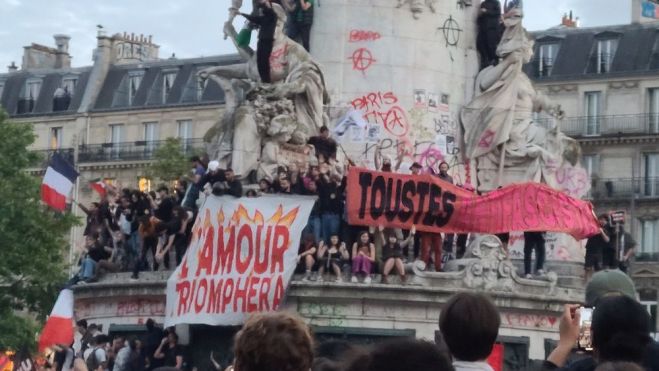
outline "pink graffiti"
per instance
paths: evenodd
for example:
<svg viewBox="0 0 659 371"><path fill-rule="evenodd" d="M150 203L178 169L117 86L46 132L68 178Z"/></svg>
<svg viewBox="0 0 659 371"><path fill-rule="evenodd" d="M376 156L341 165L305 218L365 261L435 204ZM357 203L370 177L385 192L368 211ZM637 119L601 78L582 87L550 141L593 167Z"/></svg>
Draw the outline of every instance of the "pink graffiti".
<svg viewBox="0 0 659 371"><path fill-rule="evenodd" d="M484 148L490 148L494 140L495 134L497 134L493 131L488 129L485 132L482 136L478 144L479 147Z"/></svg>
<svg viewBox="0 0 659 371"><path fill-rule="evenodd" d="M563 166L556 171L556 180L561 190L573 197L580 197L584 195L588 188L589 184L589 177L587 171L582 168L578 168L570 166Z"/></svg>
<svg viewBox="0 0 659 371"><path fill-rule="evenodd" d="M381 38L381 34L379 32L364 30L360 30L354 29L350 31L349 42L375 41Z"/></svg>
<svg viewBox="0 0 659 371"><path fill-rule="evenodd" d="M424 167L434 169L440 162L444 161L444 155L441 150L436 147L436 146L432 144L417 157L417 161Z"/></svg>
<svg viewBox="0 0 659 371"><path fill-rule="evenodd" d="M272 71L282 71L288 63L286 57L288 50L288 44L273 50L270 55L269 60Z"/></svg>
<svg viewBox="0 0 659 371"><path fill-rule="evenodd" d="M558 318L554 316L527 314L509 313L504 313L502 316L502 320L504 326L513 327L534 328L551 329L555 329L558 323Z"/></svg>

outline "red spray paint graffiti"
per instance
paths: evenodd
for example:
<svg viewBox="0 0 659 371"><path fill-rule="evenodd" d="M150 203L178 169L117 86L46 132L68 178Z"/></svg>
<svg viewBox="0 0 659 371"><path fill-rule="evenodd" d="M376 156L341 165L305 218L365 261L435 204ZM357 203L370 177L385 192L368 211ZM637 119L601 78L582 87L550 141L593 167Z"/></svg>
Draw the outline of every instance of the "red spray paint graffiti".
<svg viewBox="0 0 659 371"><path fill-rule="evenodd" d="M399 100L393 92L371 92L361 97L354 99L351 103L355 109L364 112L364 118L371 123L381 123L389 133L397 137L403 137L407 135L410 127L404 110L397 104Z"/></svg>
<svg viewBox="0 0 659 371"><path fill-rule="evenodd" d="M349 38L349 42L356 42L375 41L381 38L381 34L379 32L364 30L360 30L354 29L350 31Z"/></svg>
<svg viewBox="0 0 659 371"><path fill-rule="evenodd" d="M376 61L371 53L368 49L364 48L359 48L353 52L352 56L348 59L352 61L352 66L353 70L362 72L364 74Z"/></svg>

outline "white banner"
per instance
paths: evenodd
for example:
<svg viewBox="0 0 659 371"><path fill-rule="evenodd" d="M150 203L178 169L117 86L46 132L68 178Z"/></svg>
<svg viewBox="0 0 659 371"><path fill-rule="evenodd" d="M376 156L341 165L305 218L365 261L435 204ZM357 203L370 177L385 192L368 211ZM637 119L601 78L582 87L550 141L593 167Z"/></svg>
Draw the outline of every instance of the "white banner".
<svg viewBox="0 0 659 371"><path fill-rule="evenodd" d="M265 196L257 198L241 198L209 196L200 210L192 232L192 240L183 261L168 280L166 292L166 327L180 324L237 325L243 323L249 313L276 310L283 299L285 291L296 267L296 259L302 231L307 224L309 215L314 203L314 197Z"/></svg>

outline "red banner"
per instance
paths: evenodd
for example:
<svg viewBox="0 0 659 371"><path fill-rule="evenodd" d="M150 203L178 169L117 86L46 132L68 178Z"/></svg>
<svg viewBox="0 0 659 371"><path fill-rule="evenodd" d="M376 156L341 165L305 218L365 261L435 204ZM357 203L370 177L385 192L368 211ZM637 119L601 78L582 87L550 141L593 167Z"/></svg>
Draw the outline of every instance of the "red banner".
<svg viewBox="0 0 659 371"><path fill-rule="evenodd" d="M417 230L428 232L497 234L513 231L547 231L567 233L580 240L599 233L600 228L590 203L570 197L545 185L537 183L516 184L479 196L430 175L407 175L372 171L361 168L351 168L348 175L347 196L348 219L350 224L367 226L382 225L389 227L409 229L415 224Z"/></svg>

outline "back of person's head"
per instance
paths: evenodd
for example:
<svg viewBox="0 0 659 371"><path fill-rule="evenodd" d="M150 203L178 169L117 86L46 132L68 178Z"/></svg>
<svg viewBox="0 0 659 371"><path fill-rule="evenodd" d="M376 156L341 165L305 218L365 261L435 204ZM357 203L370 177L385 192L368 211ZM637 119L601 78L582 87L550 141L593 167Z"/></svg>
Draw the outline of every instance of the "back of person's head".
<svg viewBox="0 0 659 371"><path fill-rule="evenodd" d="M650 317L644 307L634 300L624 295L602 297L593 312L592 325L592 343L600 361L615 361L642 362L647 344L652 340L649 336L650 328Z"/></svg>
<svg viewBox="0 0 659 371"><path fill-rule="evenodd" d="M295 314L284 312L257 314L248 319L236 336L234 346L234 370L239 371L309 371L313 361L313 341L309 327Z"/></svg>
<svg viewBox="0 0 659 371"><path fill-rule="evenodd" d="M87 329L88 325L86 320L84 319L77 321L76 324L77 326L82 328Z"/></svg>
<svg viewBox="0 0 659 371"><path fill-rule="evenodd" d="M500 314L489 298L482 294L468 293L457 293L442 308L439 320L439 326L445 342L454 358L458 360L472 362L485 360L491 353L498 334L500 323Z"/></svg>
<svg viewBox="0 0 659 371"><path fill-rule="evenodd" d="M347 371L448 371L453 369L451 362L447 355L443 354L435 344L431 342L409 338L402 338L381 343L375 346L369 354L355 358L347 369Z"/></svg>
<svg viewBox="0 0 659 371"><path fill-rule="evenodd" d="M152 330L155 328L155 322L152 318L148 318L146 322L146 326L147 330L151 331Z"/></svg>
<svg viewBox="0 0 659 371"><path fill-rule="evenodd" d="M623 272L617 269L613 270L605 270L595 273L592 277L586 288L586 292L585 301L587 306L597 306L597 301L604 297L612 295L624 295L636 300L636 292L634 284L630 277Z"/></svg>
<svg viewBox="0 0 659 371"><path fill-rule="evenodd" d="M342 371L343 369L341 363L329 359L327 358L319 357L314 359L312 366L311 371Z"/></svg>
<svg viewBox="0 0 659 371"><path fill-rule="evenodd" d="M599 365L594 371L643 371L643 368L637 364L628 362L609 362Z"/></svg>

